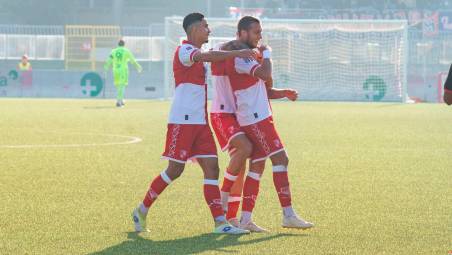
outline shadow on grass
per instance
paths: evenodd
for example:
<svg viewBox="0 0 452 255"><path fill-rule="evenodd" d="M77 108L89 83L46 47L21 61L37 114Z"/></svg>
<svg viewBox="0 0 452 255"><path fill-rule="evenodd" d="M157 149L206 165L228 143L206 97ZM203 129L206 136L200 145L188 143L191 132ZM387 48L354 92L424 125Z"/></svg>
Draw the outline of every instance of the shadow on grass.
<svg viewBox="0 0 452 255"><path fill-rule="evenodd" d="M110 109L119 108L114 105L111 106L86 106L82 108L85 109L90 110L103 109Z"/></svg>
<svg viewBox="0 0 452 255"><path fill-rule="evenodd" d="M90 253L90 255L131 254L154 254L158 255L175 254L195 254L207 251L214 251L228 253L234 253L238 252L246 245L258 243L267 241L283 237L294 236L308 236L305 234L279 234L271 235L265 234L251 235L257 237L251 240L240 241L241 237L245 237L238 235L221 235L209 233L196 236L188 237L179 239L155 241L141 237L138 233L132 232L127 233L128 240L125 241L119 244L94 253ZM226 249L227 248L235 247L238 249L234 250Z"/></svg>

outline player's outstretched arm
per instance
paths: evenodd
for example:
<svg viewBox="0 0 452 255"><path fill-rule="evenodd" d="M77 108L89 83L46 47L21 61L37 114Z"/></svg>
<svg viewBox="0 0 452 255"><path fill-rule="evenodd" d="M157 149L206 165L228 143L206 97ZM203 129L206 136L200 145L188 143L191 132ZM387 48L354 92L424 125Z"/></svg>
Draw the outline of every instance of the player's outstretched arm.
<svg viewBox="0 0 452 255"><path fill-rule="evenodd" d="M215 51L213 50L205 52L197 51L193 56L193 60L196 62L202 61L203 62L215 62L222 61L226 59L235 57L244 58L256 58L256 52L250 49L241 49L243 50L221 51Z"/></svg>
<svg viewBox="0 0 452 255"><path fill-rule="evenodd" d="M296 90L292 89L280 89L272 88L267 91L267 92L269 99L277 99L286 98L292 101L296 101L298 97L298 93Z"/></svg>
<svg viewBox="0 0 452 255"><path fill-rule="evenodd" d="M142 71L142 67L136 60L133 54L129 51L129 58L132 64L134 65L138 72L141 72Z"/></svg>

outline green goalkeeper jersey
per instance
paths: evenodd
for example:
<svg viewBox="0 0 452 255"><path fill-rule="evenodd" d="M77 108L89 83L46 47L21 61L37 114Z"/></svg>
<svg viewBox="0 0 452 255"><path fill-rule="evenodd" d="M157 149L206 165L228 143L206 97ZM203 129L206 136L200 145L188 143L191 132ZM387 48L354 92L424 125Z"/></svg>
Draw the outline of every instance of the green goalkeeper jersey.
<svg viewBox="0 0 452 255"><path fill-rule="evenodd" d="M111 65L114 72L119 71L119 72L128 70L128 63L129 61L136 67L138 71L142 71L142 68L136 61L133 55L130 51L130 50L122 46L116 47L118 48L113 49L104 67L107 71Z"/></svg>

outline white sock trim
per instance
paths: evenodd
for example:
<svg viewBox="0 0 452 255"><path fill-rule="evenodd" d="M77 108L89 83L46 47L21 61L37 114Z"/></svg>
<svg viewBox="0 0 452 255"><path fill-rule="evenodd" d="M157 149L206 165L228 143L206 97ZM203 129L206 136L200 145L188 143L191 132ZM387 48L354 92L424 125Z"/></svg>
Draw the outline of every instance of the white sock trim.
<svg viewBox="0 0 452 255"><path fill-rule="evenodd" d="M281 165L277 165L272 167L273 172L287 172L287 166Z"/></svg>
<svg viewBox="0 0 452 255"><path fill-rule="evenodd" d="M242 211L241 216L240 223L244 224L248 224L247 223L251 222L252 216L252 212L246 211Z"/></svg>
<svg viewBox="0 0 452 255"><path fill-rule="evenodd" d="M229 202L240 202L241 201L241 197L237 196L229 196L228 201Z"/></svg>
<svg viewBox="0 0 452 255"><path fill-rule="evenodd" d="M165 171L161 172L161 174L160 174L163 180L168 184L170 184L172 181L166 173L166 169Z"/></svg>
<svg viewBox="0 0 452 255"><path fill-rule="evenodd" d="M296 213L292 206L287 206L289 207L285 207L281 208L283 209L283 215L286 217L291 217L296 215Z"/></svg>
<svg viewBox="0 0 452 255"><path fill-rule="evenodd" d="M233 175L229 173L226 171L225 170L224 177L225 178L229 180L235 182L238 177L238 175Z"/></svg>
<svg viewBox="0 0 452 255"><path fill-rule="evenodd" d="M248 172L247 176L248 176L253 179L259 181L260 181L260 177L261 175L257 173L253 172Z"/></svg>
<svg viewBox="0 0 452 255"><path fill-rule="evenodd" d="M218 180L208 179L204 179L204 185L211 185L218 186Z"/></svg>

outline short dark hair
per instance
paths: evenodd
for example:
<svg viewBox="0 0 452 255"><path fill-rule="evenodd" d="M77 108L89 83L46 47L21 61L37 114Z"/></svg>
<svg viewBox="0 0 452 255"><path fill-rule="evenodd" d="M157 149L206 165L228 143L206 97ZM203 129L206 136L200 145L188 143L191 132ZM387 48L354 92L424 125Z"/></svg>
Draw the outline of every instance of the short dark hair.
<svg viewBox="0 0 452 255"><path fill-rule="evenodd" d="M185 32L189 32L187 30L191 24L202 21L204 19L204 15L200 13L190 13L184 17L183 23L183 27L185 31Z"/></svg>
<svg viewBox="0 0 452 255"><path fill-rule="evenodd" d="M259 19L256 18L251 16L243 16L239 21L237 27L239 35L241 31L244 30L248 31L253 23L260 23Z"/></svg>
<svg viewBox="0 0 452 255"><path fill-rule="evenodd" d="M118 46L124 46L125 45L125 41L122 39L120 39L118 43Z"/></svg>

